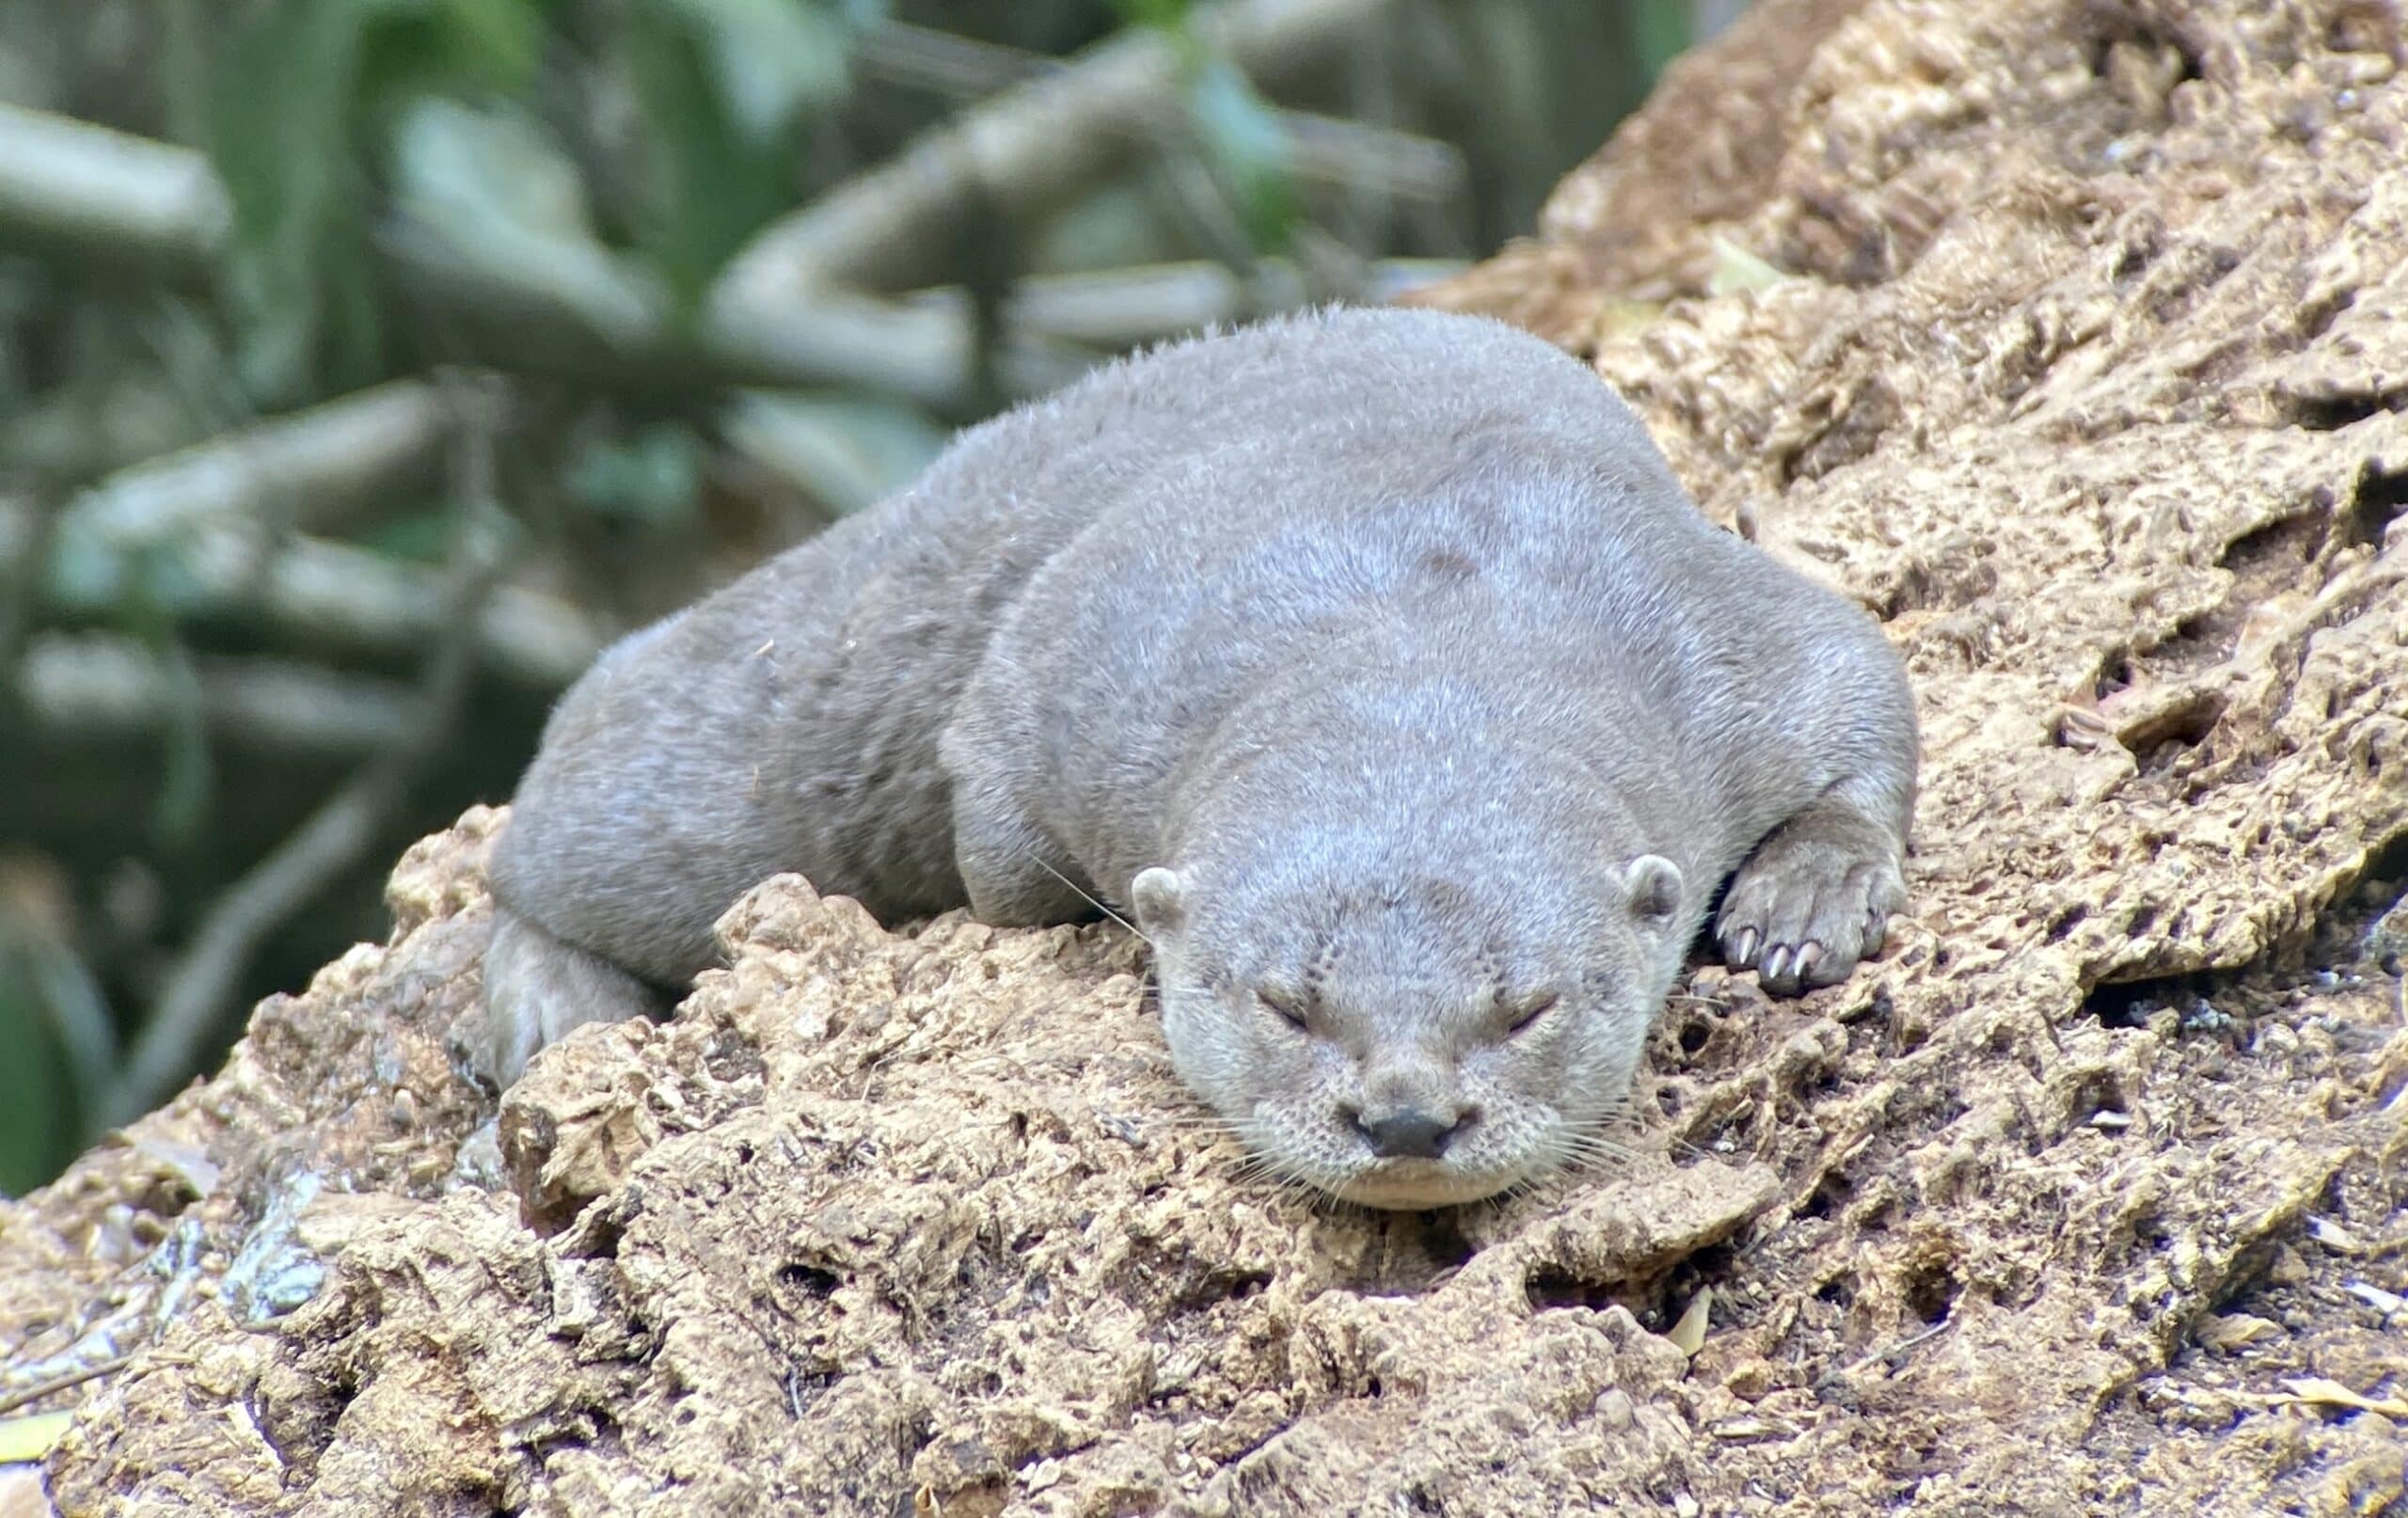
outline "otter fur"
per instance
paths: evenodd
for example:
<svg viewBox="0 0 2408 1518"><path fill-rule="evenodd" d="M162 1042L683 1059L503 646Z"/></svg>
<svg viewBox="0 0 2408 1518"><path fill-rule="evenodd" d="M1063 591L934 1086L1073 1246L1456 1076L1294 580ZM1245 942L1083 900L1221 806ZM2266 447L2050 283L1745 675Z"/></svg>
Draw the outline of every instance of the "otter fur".
<svg viewBox="0 0 2408 1518"><path fill-rule="evenodd" d="M559 704L491 862L497 916L476 1063L500 1082L573 1025L660 1009L713 959L712 923L750 885L789 870L893 923L961 906L998 925L1063 922L1108 903L1150 939L1173 1067L1275 1176L1370 1206L1427 1207L1494 1194L1590 1154L1627 1097L1645 1035L1726 879L1713 930L1722 957L1782 993L1838 980L1876 949L1898 907L1917 756L1912 700L1900 662L1870 615L1701 516L1630 410L1583 365L1535 338L1485 319L1407 309L1329 309L1162 347L966 432L909 488L610 649Z"/></svg>

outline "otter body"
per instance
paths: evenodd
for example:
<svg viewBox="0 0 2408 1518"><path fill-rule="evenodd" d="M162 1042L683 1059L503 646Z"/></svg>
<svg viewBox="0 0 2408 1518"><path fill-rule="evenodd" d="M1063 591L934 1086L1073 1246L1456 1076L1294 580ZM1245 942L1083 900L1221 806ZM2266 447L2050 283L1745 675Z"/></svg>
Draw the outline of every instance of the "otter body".
<svg viewBox="0 0 2408 1518"><path fill-rule="evenodd" d="M1870 617L1700 516L1629 410L1582 365L1530 336L1481 319L1403 310L1335 310L1159 349L966 433L911 487L615 647L561 701L496 850L486 1069L506 1081L540 1045L579 1022L656 1008L712 959L711 924L745 888L788 869L892 922L962 905L1002 925L1074 919L1097 897L1132 915L1153 943L1174 1066L1276 1173L1371 1205L1421 1206L1487 1194L1580 1156L1626 1095L1641 1042L1721 881L1736 872L1715 928L1726 958L1781 990L1838 979L1875 947L1897 906L1916 753L1911 702L1900 664Z"/></svg>

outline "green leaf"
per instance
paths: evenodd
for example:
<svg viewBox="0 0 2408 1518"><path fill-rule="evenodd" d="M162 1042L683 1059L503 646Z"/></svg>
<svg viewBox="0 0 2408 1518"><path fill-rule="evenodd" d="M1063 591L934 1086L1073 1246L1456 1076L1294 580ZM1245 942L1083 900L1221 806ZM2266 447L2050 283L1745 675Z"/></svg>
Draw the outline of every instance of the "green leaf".
<svg viewBox="0 0 2408 1518"><path fill-rule="evenodd" d="M486 70L505 87L522 87L532 79L541 53L544 39L542 8L529 0L438 0L436 8L438 19L464 68Z"/></svg>
<svg viewBox="0 0 2408 1518"><path fill-rule="evenodd" d="M0 944L0 1194L18 1195L51 1179L72 1154L65 1143L76 1129L68 1096L72 1087L53 1026L44 1012L25 956ZM0 1453L0 1460L39 1458Z"/></svg>
<svg viewBox="0 0 2408 1518"><path fill-rule="evenodd" d="M476 109L441 98L420 98L403 108L392 133L392 176L394 195L405 211L453 237L473 243L498 226L540 237L591 243L594 236L584 183L578 166L540 125L515 112Z"/></svg>
<svg viewBox="0 0 2408 1518"><path fill-rule="evenodd" d="M153 795L149 823L152 834L166 847L180 849L195 846L201 839L217 799L218 773L209 741L198 681L189 652L171 626L150 640L166 673L160 736L163 769Z"/></svg>
<svg viewBox="0 0 2408 1518"><path fill-rule="evenodd" d="M234 205L236 236L226 273L228 293L243 328L237 364L254 399L265 403L295 400L313 388L320 348L326 343L356 367L374 349L374 330L360 324L367 276L365 188L351 157L351 125L364 29L371 21L408 0L279 0L234 26L221 56L211 104L211 152Z"/></svg>
<svg viewBox="0 0 2408 1518"><path fill-rule="evenodd" d="M370 247L371 192L358 157L370 126L404 115L410 103L427 94L512 92L532 85L545 43L544 0L273 0L222 22L209 109L209 149L234 204L236 235L225 273L225 288L240 325L237 366L255 402L271 405L375 376L383 319Z"/></svg>
<svg viewBox="0 0 2408 1518"><path fill-rule="evenodd" d="M403 108L394 124L390 167L398 233L444 243L482 278L517 282L573 307L594 330L639 341L659 323L661 302L654 286L596 238L579 169L536 121L509 109L478 110L440 98L420 98Z"/></svg>
<svg viewBox="0 0 2408 1518"><path fill-rule="evenodd" d="M1782 271L1759 256L1718 234L1712 238L1713 264L1707 280L1707 293L1712 295L1759 292L1771 287L1785 277Z"/></svg>
<svg viewBox="0 0 2408 1518"><path fill-rule="evenodd" d="M71 1410L0 1419L0 1463L30 1463L45 1459L71 1425L74 1415Z"/></svg>
<svg viewBox="0 0 2408 1518"><path fill-rule="evenodd" d="M690 308L728 257L790 203L788 155L783 143L764 143L737 125L716 87L711 37L689 24L687 0L645 0L631 11L623 40L623 63L643 118L643 182L634 228L637 242L681 301Z"/></svg>
<svg viewBox="0 0 2408 1518"><path fill-rule="evenodd" d="M1642 78L1654 79L1666 65L1688 47L1694 40L1695 19L1691 0L1637 0L1629 15Z"/></svg>
<svg viewBox="0 0 2408 1518"><path fill-rule="evenodd" d="M389 558L436 566L444 562L456 536L453 513L446 507L412 511L371 525L357 539L360 546Z"/></svg>
<svg viewBox="0 0 2408 1518"><path fill-rule="evenodd" d="M382 0L365 43L355 102L366 114L429 93L485 95L522 93L534 83L545 41L544 7L533 0Z"/></svg>
<svg viewBox="0 0 2408 1518"><path fill-rule="evenodd" d="M1183 33L1187 28L1192 9L1192 0L1115 0L1114 8L1131 24Z"/></svg>
<svg viewBox="0 0 2408 1518"><path fill-rule="evenodd" d="M701 446L689 429L679 423L658 422L642 429L631 438L590 443L570 461L563 483L570 497L596 515L650 528L673 527L690 521L696 513L703 464Z"/></svg>
<svg viewBox="0 0 2408 1518"><path fill-rule="evenodd" d="M1302 211L1284 132L1269 106L1235 65L1221 57L1206 57L1197 64L1190 85L1190 111L1208 159L1237 210L1256 248L1268 253L1284 249L1300 223Z"/></svg>
<svg viewBox="0 0 2408 1518"><path fill-rule="evenodd" d="M851 53L859 31L882 7L832 5L821 0L668 0L701 43L716 93L730 124L754 146L773 146L806 112L840 103L848 88Z"/></svg>

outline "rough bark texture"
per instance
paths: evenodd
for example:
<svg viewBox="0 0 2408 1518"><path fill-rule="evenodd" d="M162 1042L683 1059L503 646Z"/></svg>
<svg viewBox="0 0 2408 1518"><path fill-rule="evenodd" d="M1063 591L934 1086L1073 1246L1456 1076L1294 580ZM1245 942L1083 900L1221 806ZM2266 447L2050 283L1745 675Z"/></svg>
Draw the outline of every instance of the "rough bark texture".
<svg viewBox="0 0 2408 1518"><path fill-rule="evenodd" d="M1908 924L1883 961L1804 1003L1768 1004L1747 979L1701 970L1656 1039L1630 1162L1489 1209L1381 1218L1265 1193L1167 1075L1131 942L1102 928L1000 933L952 916L899 936L789 878L765 886L722 925L729 956L672 1024L581 1030L490 1114L441 1058L442 1030L475 997L487 814L415 850L395 878L396 933L264 1006L226 1070L0 1217L0 1336L15 1382L123 1346L133 1363L47 1403L83 1406L48 1475L63 1511L990 1513L2373 1513L2401 1507L2408 1385L2408 1039L2397 963L2407 939L2408 753L2408 19L2390 4L2239 0L1778 1L1698 58L1556 198L1544 237L1437 297L1513 315L1587 355L1640 405L1706 508L1878 608L1917 678L1928 752ZM1719 235L1795 276L1752 294L1682 298L1630 333L1614 301L1698 290ZM1668 1335L1702 1296L1711 1304L1694 1355Z"/></svg>

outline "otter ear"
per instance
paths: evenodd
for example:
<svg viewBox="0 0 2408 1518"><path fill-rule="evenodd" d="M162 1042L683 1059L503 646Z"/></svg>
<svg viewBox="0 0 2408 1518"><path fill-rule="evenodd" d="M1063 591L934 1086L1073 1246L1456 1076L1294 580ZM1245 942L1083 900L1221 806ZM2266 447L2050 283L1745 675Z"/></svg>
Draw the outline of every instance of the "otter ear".
<svg viewBox="0 0 2408 1518"><path fill-rule="evenodd" d="M1148 936L1179 928L1184 920L1184 880L1173 870L1158 866L1143 870L1132 879L1130 900L1140 929Z"/></svg>
<svg viewBox="0 0 2408 1518"><path fill-rule="evenodd" d="M1669 927L1679 911L1684 879L1678 867L1664 857L1649 854L1637 857L1624 865L1624 878L1630 910L1637 925L1645 930L1661 930Z"/></svg>

